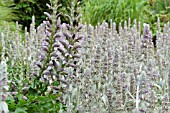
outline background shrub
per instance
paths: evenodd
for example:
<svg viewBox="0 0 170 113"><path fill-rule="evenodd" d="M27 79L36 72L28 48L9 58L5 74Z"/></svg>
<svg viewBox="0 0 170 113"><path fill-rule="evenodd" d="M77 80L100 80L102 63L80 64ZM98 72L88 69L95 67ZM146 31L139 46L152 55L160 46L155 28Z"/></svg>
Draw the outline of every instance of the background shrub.
<svg viewBox="0 0 170 113"><path fill-rule="evenodd" d="M45 21L46 16L44 16L44 12L49 12L48 7L46 5L47 3L50 4L50 0L14 0L14 3L16 4L12 5L12 6L15 11L17 11L16 15L20 18L15 18L15 21L18 21L20 25L21 24L22 24L24 29L24 27L28 27L29 29L29 24L30 26L32 20L32 16L34 15L36 20L35 25L36 27L41 24L44 19ZM62 8L61 8L58 10L64 14L68 14L68 11L69 13L67 6L68 8L71 1L69 0L58 0L58 4L62 4ZM70 23L68 22L69 20L63 16L61 16L61 21L66 23Z"/></svg>
<svg viewBox="0 0 170 113"><path fill-rule="evenodd" d="M35 19L37 20L35 24L36 27L42 23L43 19L44 21L46 17L45 17L43 13L46 11L48 11L48 6L47 8L46 3L50 3L50 1L48 0L14 0L14 3L16 3L12 6L10 6L14 8L13 9L17 11L16 15L20 18L19 19L15 19L15 21L18 21L20 25L21 23L23 26L24 27L28 27L29 29L29 24L30 26L32 20L32 16L35 15Z"/></svg>
<svg viewBox="0 0 170 113"><path fill-rule="evenodd" d="M84 0L84 7L82 8L83 18L83 22L87 22L89 24L95 25L99 22L100 23L104 20L107 22L109 22L111 18L115 23L123 22L126 20L128 20L129 16L132 20L137 19L138 21L145 22L149 22L150 15L152 15L151 11L149 9L150 6L149 5L147 2L147 0Z"/></svg>

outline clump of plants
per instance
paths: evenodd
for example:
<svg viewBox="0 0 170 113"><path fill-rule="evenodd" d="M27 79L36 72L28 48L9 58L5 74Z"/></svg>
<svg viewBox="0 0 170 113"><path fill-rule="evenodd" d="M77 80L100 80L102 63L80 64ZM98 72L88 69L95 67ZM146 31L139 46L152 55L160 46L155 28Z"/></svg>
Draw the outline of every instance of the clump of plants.
<svg viewBox="0 0 170 113"><path fill-rule="evenodd" d="M169 38L170 32L170 23L165 24L163 29L161 29L159 18L157 23L158 29L156 33L156 49L154 52L154 46L152 40L153 36L148 23L141 26L141 22L135 20L132 22L130 18L122 25L121 23L117 24L112 19L109 23L105 21L95 26L84 24L81 23L81 17L79 4L80 4L79 0L72 0L70 6L69 15L60 13L59 10L61 5L54 1L47 5L49 9L49 12L45 12L46 20L35 29L35 18L33 15L29 33L26 27L24 38L19 31L19 25L16 23L16 31L11 31L9 27L5 27L1 37L2 42L1 57L0 83L1 87L0 102L4 107L0 108L1 111L8 112L8 107L10 112L19 112L30 113L35 112L48 113L52 112L67 113L72 113L76 112L83 113L88 112L92 113L97 112L101 113L124 112L130 112L134 113L139 112L169 112L170 76L170 57L170 42ZM62 23L60 18L61 16L69 19L69 23ZM143 27L144 31L140 31ZM6 86L8 83L9 89Z"/></svg>
<svg viewBox="0 0 170 113"><path fill-rule="evenodd" d="M46 5L49 7L50 13L44 12L47 16L47 20L42 23L36 30L35 25L35 19L33 15L32 22L30 26L30 31L29 33L26 27L25 32L25 38L19 32L19 27L16 23L17 28L15 32L12 32L7 26L4 30L5 34L3 35L6 37L4 41L6 44L5 48L6 50L6 55L9 59L8 64L10 92L10 96L7 100L9 107L10 111L19 112L46 112L48 107L52 108L48 112L57 112L64 109L60 104L62 101L62 95L64 95L70 82L70 78L74 78L76 76L78 60L80 58L80 54L79 54L81 46L79 42L82 38L79 34L79 32L83 26L77 22L79 22L80 15L78 11L79 9L77 1L73 1L72 4L71 15L65 15L70 20L69 24L64 23L62 24L60 19L61 13L56 11L62 6L57 4L57 2L52 2L52 5ZM25 107L30 104L32 106ZM41 107L39 110L39 105Z"/></svg>
<svg viewBox="0 0 170 113"><path fill-rule="evenodd" d="M156 53L154 50L154 46L152 40L152 33L148 24L144 24L144 33L140 34L140 25L135 24L130 27L131 25L127 25L125 20L125 27L119 26L120 31L118 33L116 30L116 24L111 22L109 27L109 23L104 22L100 25L94 27L89 25L81 31L85 33L83 46L82 51L82 57L80 67L83 68L83 72L79 74L78 81L72 83L72 86L78 86L76 87L70 87L71 94L68 99L70 104L68 108L72 112L78 112L82 113L87 112L93 113L94 112L99 112L103 113L110 112L156 112L156 111L163 112L168 112L169 108L169 89L169 84L168 80L169 76L169 58L167 57L169 48L169 40L167 37L169 33L168 28L169 24L168 22L163 32L157 31L157 39L159 39L157 43L159 47L158 47ZM158 44L164 44L160 40L167 42L164 47ZM163 39L163 33L165 37Z"/></svg>

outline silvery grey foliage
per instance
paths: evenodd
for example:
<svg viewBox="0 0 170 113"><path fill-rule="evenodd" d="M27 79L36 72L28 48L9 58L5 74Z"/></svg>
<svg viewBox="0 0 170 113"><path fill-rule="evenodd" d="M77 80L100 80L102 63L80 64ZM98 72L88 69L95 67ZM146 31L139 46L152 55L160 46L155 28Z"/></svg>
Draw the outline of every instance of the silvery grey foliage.
<svg viewBox="0 0 170 113"><path fill-rule="evenodd" d="M169 38L167 37L169 33L166 29L170 29L166 25L163 32L158 32L157 53L155 50L152 40L152 34L148 24L144 24L144 31L142 36L141 33L140 23L135 21L133 27L126 26L126 21L123 28L119 25L120 32L116 32L115 25L111 20L110 27L104 22L100 25L94 26L88 25L82 30L84 34L84 39L82 51L82 58L80 67L85 68L82 74L79 73L80 77L79 80L80 80L79 84L75 87L70 87L73 92L71 96L70 102L72 103L76 102L75 107L74 104L70 104L72 111L77 110L81 113L88 112L92 113L95 112L103 113L122 112L167 112L169 106L168 102L169 96L167 95L168 91L169 57L166 56L169 54ZM160 46L163 42L167 45ZM161 34L165 38L160 38ZM160 105L159 101L163 102ZM71 84L78 84L75 82Z"/></svg>
<svg viewBox="0 0 170 113"><path fill-rule="evenodd" d="M8 106L5 101L8 95L7 93L8 89L7 80L8 82L7 75L7 69L6 60L3 59L0 64L0 112L3 113L8 113Z"/></svg>
<svg viewBox="0 0 170 113"><path fill-rule="evenodd" d="M35 20L33 15L32 19L32 23L30 26L30 31L27 31L27 27L25 30L25 35L24 37L20 30L20 27L17 22L16 25L16 30L14 31L12 31L8 25L4 22L4 39L3 39L5 43L4 47L5 49L5 57L7 57L11 60L8 61L9 70L12 70L12 74L10 71L9 76L10 94L14 96L15 95L20 91L24 93L24 95L26 90L27 92L28 86L27 88L28 84L26 81L30 81L28 80L32 77L29 75L30 71L30 67L32 67L31 65L35 60L37 51L39 48L40 41L43 36L42 30L43 26L41 25L37 28L39 29L35 29ZM38 34L42 36L40 37L39 35L36 39L36 37ZM15 68L18 67L20 68Z"/></svg>
<svg viewBox="0 0 170 113"><path fill-rule="evenodd" d="M7 86L8 79L8 75L7 68L6 59L4 58L5 50L5 48L4 35L5 34L1 33L1 37L2 41L1 39L2 45L2 49L0 65L0 113L6 113L10 112L8 110L8 106L5 101L8 95L7 93L8 89L8 84Z"/></svg>
<svg viewBox="0 0 170 113"><path fill-rule="evenodd" d="M113 22L107 23L105 21L100 25L95 26L79 23L81 14L77 13L79 9L77 1L76 0L72 2L70 10L70 15L65 15L70 19L70 24L61 23L60 16L62 14L56 11L61 5L55 6L47 5L53 13L44 12L47 16L47 20L42 23L36 30L34 24L35 20L33 16L30 32L25 29L25 34L24 41L21 39L23 38L19 32L19 28L18 23L16 31L12 33L8 27L5 27L4 32L5 52L10 59L12 59L11 66L12 66L19 61L16 65L20 65L21 61L26 67L26 74L24 71L25 67L21 66L21 70L17 70L18 74L16 73L13 75L16 80L9 80L13 87L11 94L15 95L20 88L23 91L28 91L28 85L23 82L25 79L33 81L31 88L35 89L40 95L44 95L61 93L61 98L58 99L67 107L67 111L60 110L60 113L64 112L69 113L79 112L80 113L92 113L96 112L100 113L129 112L135 113L140 112L169 112L170 80L170 23L165 24L162 31L160 27L160 21L158 17L158 30L156 36L157 40L155 49L152 40L152 34L148 24L144 24L144 29L142 34L140 22L134 21L134 25L131 25L131 20L125 21L123 27L121 22L118 26L119 31L116 30L117 25ZM7 73L3 70L7 68L5 59L2 59L0 73L6 75ZM15 90L17 83L21 83L17 90ZM4 87L7 82L0 82ZM56 82L60 82L58 86L55 85ZM4 91L3 94L7 91L0 89Z"/></svg>

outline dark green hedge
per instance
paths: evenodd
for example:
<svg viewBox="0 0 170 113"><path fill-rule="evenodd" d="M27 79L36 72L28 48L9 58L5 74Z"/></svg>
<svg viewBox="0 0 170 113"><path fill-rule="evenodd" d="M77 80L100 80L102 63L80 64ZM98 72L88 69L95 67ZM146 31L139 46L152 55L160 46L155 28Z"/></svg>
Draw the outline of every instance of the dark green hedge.
<svg viewBox="0 0 170 113"><path fill-rule="evenodd" d="M18 16L20 18L14 21L18 21L20 25L21 23L23 26L24 27L29 27L33 15L35 16L36 24L35 22L36 28L44 19L45 21L46 16L44 14L45 11L48 11L48 6L47 8L46 3L50 3L50 1L48 0L29 0L25 1L25 0L24 1L20 0L14 0L15 4L14 6L11 6L18 12L16 13Z"/></svg>

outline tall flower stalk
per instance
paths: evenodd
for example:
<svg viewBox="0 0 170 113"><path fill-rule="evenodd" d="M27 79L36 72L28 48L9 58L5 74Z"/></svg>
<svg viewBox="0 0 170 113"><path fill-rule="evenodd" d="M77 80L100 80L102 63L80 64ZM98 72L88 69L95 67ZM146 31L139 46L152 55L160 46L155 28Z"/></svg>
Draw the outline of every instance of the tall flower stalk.
<svg viewBox="0 0 170 113"><path fill-rule="evenodd" d="M5 34L1 33L1 37L2 45L3 49L2 49L0 65L0 112L2 113L6 113L10 112L8 110L8 106L5 101L6 101L6 99L8 95L7 93L8 89L8 84L7 86L8 79L7 74L8 76L7 67L6 60L4 56L5 52L5 46L4 39L4 35Z"/></svg>

